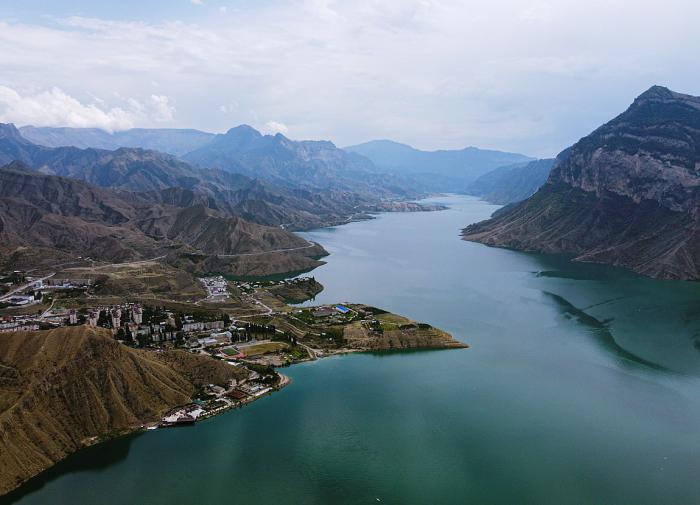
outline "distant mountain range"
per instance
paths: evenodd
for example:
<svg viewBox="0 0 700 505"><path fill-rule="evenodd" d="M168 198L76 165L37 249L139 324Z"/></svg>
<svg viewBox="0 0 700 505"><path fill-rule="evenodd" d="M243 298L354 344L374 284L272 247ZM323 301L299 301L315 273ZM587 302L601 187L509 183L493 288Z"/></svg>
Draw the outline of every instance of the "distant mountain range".
<svg viewBox="0 0 700 505"><path fill-rule="evenodd" d="M466 192L469 185L479 177L499 167L532 161L533 159L520 154L489 150L484 150L473 147L457 150L422 151L408 145L386 140L376 140L371 142L343 148L347 151L361 155L372 161L377 169L386 173L400 174L408 179L414 187L420 187L423 191L438 192Z"/></svg>
<svg viewBox="0 0 700 505"><path fill-rule="evenodd" d="M84 149L89 148L108 150L116 150L123 147L149 149L180 156L199 148L213 139L215 134L193 129L158 129L136 128L123 131L109 132L95 128L46 127L24 126L19 129L22 136L33 143L48 147L60 147L71 146Z"/></svg>
<svg viewBox="0 0 700 505"><path fill-rule="evenodd" d="M530 162L500 167L481 176L468 186L467 192L472 195L478 196L492 203L504 205L522 201L533 195L546 181L554 163L555 159L543 159Z"/></svg>
<svg viewBox="0 0 700 505"><path fill-rule="evenodd" d="M396 198L414 198L426 193L445 192L467 192L470 184L482 175L500 167L533 161L529 157L518 154L469 147L461 150L422 151L407 145L387 140L378 140L341 149L328 141L293 141L282 135L264 135L248 125L240 125L223 134L215 134L189 129L135 129L110 133L98 129L78 128L58 128L26 126L19 129L22 136L33 143L49 147L72 147L114 150L121 148L141 148L170 154L200 167L240 174L269 182L278 187L306 188L316 191L330 189L355 193L363 197Z"/></svg>
<svg viewBox="0 0 700 505"><path fill-rule="evenodd" d="M574 254L577 260L624 266L647 276L676 279L700 279L700 98L674 92L664 87L654 86L638 97L626 111L559 155L545 185L527 200L501 212L490 220L470 226L464 230L464 238L492 245L541 252Z"/></svg>
<svg viewBox="0 0 700 505"><path fill-rule="evenodd" d="M355 193L368 199L419 197L417 191L400 178L377 171L372 162L361 156L339 149L330 141L293 141L282 135L264 135L246 124L231 129L224 134L212 134L196 130L138 129L109 133L98 129L23 127L17 132L22 138L36 145L61 149L72 147L115 151L121 153L126 147L130 153L137 149L160 151L160 159L167 153L171 155L170 164L176 165L174 155L191 165L203 168L238 174L268 182L279 188L345 191Z"/></svg>
<svg viewBox="0 0 700 505"><path fill-rule="evenodd" d="M36 144L28 140L12 124L0 124L0 165L17 160L46 174L68 177L87 182L95 186L147 193L152 201L182 207L197 204L260 224L281 225L289 229L299 230L344 223L375 209L391 210L391 206L383 201L387 195L399 200L399 196L377 182L376 188L365 183L363 178L355 186L364 190L352 191L352 179L346 178L340 188L330 187L320 189L302 185L277 185L265 179L256 179L230 171L200 168L169 154L138 148L120 148L114 151L93 148L59 147L52 148ZM93 130L59 129L71 132L75 138L80 132Z"/></svg>

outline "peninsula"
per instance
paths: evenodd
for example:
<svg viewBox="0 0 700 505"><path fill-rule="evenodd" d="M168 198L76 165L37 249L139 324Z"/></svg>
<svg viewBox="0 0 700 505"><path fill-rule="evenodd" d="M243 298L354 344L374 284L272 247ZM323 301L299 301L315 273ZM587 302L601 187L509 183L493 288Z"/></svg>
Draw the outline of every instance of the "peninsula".
<svg viewBox="0 0 700 505"><path fill-rule="evenodd" d="M287 301L299 302L314 297L323 287L311 277L282 280L232 280L219 276L196 278L155 260L104 267L81 267L32 275L21 272L8 273L2 278L5 295L0 298L0 429L5 435L0 442L0 494L7 493L72 453L107 439L136 431L187 424L246 404L289 384L289 380L277 370L281 367L349 352L412 349L455 349L468 347L440 329L366 305L348 303L310 307L290 306Z"/></svg>

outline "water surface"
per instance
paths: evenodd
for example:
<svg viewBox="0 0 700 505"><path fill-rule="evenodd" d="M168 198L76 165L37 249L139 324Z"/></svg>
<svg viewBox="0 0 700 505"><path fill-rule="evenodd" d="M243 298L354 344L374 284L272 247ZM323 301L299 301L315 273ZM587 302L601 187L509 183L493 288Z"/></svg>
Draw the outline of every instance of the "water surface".
<svg viewBox="0 0 700 505"><path fill-rule="evenodd" d="M700 503L700 285L693 283L653 281L610 267L570 263L566 258L526 254L460 241L459 229L487 217L496 208L473 198L453 196L434 200L452 207L445 212L380 215L377 219L305 234L329 250L328 263L312 273L326 287L315 302L361 301L440 326L472 346L465 350L350 355L287 368L295 383L282 391L246 407L184 429L163 430L116 440L73 456L11 498L19 503L172 504L188 503L341 504L430 504L438 503L569 504L588 503L679 504Z"/></svg>

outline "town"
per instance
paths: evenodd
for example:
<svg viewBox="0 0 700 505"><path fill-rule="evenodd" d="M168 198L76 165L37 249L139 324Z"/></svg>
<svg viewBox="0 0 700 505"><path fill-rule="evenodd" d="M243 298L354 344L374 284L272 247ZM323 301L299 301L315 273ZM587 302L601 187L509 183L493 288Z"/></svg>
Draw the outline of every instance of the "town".
<svg viewBox="0 0 700 505"><path fill-rule="evenodd" d="M417 323L374 307L354 304L334 304L309 307L294 305L314 298L323 288L313 277L273 280L266 279L230 280L221 276L203 277L196 280L203 288L201 298L185 302L164 297L160 299L105 293L103 277L85 276L75 277L53 274L35 276L17 271L0 276L0 332L32 331L78 325L107 329L120 344L155 352L176 348L222 361L236 368L235 379L225 384L210 384L195 393L190 404L179 406L164 415L162 420L145 428L181 426L248 403L287 385L290 380L276 369L293 364L349 352L417 347L464 347L447 334L426 324Z"/></svg>

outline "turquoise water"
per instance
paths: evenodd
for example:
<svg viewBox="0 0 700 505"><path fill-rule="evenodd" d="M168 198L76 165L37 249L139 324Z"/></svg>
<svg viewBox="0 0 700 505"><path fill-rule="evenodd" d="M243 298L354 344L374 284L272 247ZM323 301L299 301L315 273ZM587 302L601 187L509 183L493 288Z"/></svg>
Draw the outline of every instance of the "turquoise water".
<svg viewBox="0 0 700 505"><path fill-rule="evenodd" d="M312 274L327 287L315 302L363 301L440 326L472 346L465 350L352 355L291 367L285 371L295 382L288 388L248 406L188 428L156 431L110 442L75 455L1 503L110 504L260 503L389 504L480 503L531 504L687 504L700 502L700 284L646 280L615 268L571 263L564 259L489 248L459 240L459 228L488 216L496 208L474 199L454 196L436 200L452 207L443 213L383 214L378 219L305 234L329 250L328 263Z"/></svg>

